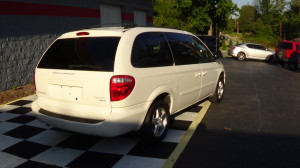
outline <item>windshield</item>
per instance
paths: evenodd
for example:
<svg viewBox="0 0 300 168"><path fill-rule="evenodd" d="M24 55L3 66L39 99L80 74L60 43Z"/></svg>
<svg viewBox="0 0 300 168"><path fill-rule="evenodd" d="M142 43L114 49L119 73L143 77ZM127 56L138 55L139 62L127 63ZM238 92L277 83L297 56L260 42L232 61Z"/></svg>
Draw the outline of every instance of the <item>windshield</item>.
<svg viewBox="0 0 300 168"><path fill-rule="evenodd" d="M116 51L120 37L90 37L88 38L80 38L60 39L54 42L50 48L46 52L40 62L38 68L56 69L75 70L100 71L113 71L115 57Z"/></svg>

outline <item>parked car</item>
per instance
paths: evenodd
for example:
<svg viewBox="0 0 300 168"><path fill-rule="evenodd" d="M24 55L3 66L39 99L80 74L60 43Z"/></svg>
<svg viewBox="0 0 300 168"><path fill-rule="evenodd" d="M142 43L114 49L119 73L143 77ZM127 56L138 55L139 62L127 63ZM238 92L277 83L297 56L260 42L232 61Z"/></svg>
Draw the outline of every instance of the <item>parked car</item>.
<svg viewBox="0 0 300 168"><path fill-rule="evenodd" d="M300 42L292 41L281 41L278 45L276 49L275 48L276 53L275 54L275 58L278 64L280 64L281 66L285 66L283 65L286 64L286 63L295 65L296 68L299 68L300 60Z"/></svg>
<svg viewBox="0 0 300 168"><path fill-rule="evenodd" d="M64 34L57 39L46 51L39 62L35 70L35 81L37 100L33 102L32 109L37 118L46 123L55 127L81 133L102 136L117 136L132 131L140 131L145 139L151 141L159 141L166 135L169 125L169 116L208 97L213 102L220 103L224 95L225 73L223 65L215 59L207 47L194 35L185 31L162 28L146 28L136 27L134 28L98 28L81 30Z"/></svg>
<svg viewBox="0 0 300 168"><path fill-rule="evenodd" d="M222 45L221 39L217 38L216 36L202 35L197 35L197 37L201 39L206 45L214 55L218 58L223 58L223 55L221 51L220 52L221 43Z"/></svg>
<svg viewBox="0 0 300 168"><path fill-rule="evenodd" d="M243 43L236 45L229 48L228 53L228 55L238 59L238 60L253 59L263 60L267 60L274 55L274 52L259 44L249 43Z"/></svg>

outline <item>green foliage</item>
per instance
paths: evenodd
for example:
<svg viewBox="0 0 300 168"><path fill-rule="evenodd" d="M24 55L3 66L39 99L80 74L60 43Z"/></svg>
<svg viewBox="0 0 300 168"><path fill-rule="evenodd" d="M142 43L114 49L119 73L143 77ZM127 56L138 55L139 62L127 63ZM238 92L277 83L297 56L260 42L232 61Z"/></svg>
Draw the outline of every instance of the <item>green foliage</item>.
<svg viewBox="0 0 300 168"><path fill-rule="evenodd" d="M223 41L222 44L222 49L223 51L228 49L227 48L225 41Z"/></svg>
<svg viewBox="0 0 300 168"><path fill-rule="evenodd" d="M10 88L13 90L17 90L18 86L14 85Z"/></svg>
<svg viewBox="0 0 300 168"><path fill-rule="evenodd" d="M291 40L295 38L300 37L300 0L254 0L252 5L246 5L241 7L240 12L240 17L238 18L239 24L239 31L242 35L241 41L248 42L259 43L264 45L268 47L275 47L279 41L284 39ZM232 27L227 27L227 29L232 29ZM227 32L231 32L233 30L227 30Z"/></svg>
<svg viewBox="0 0 300 168"><path fill-rule="evenodd" d="M234 5L231 0L155 0L153 4L154 15L153 24L156 26L172 27L181 29L189 31L198 34L202 33L207 32L211 24L217 23L220 29L225 28L227 24L227 20L234 10Z"/></svg>
<svg viewBox="0 0 300 168"><path fill-rule="evenodd" d="M255 19L255 8L253 6L247 5L245 6L243 6L240 11L240 16L238 20L239 21L240 31L245 32L252 32L253 30L253 23Z"/></svg>
<svg viewBox="0 0 300 168"><path fill-rule="evenodd" d="M230 38L229 42L228 47L231 47L233 44L232 40Z"/></svg>
<svg viewBox="0 0 300 168"><path fill-rule="evenodd" d="M225 32L227 32L231 34L234 33L235 30L236 20L231 18L231 16L227 21L227 25L225 29L226 29Z"/></svg>
<svg viewBox="0 0 300 168"><path fill-rule="evenodd" d="M287 39L293 39L299 37L300 37L300 28L299 30L300 24L300 0L291 0L291 1L288 6L290 10L285 13L285 16L287 19L283 21L283 27L284 35L285 35Z"/></svg>

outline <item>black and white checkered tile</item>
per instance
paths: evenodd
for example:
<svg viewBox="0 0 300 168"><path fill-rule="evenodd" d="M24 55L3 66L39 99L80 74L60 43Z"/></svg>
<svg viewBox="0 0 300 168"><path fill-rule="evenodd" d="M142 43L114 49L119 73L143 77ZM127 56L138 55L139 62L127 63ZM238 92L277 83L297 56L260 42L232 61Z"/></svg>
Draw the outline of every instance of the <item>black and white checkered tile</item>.
<svg viewBox="0 0 300 168"><path fill-rule="evenodd" d="M155 144L142 143L137 135L131 134L110 138L106 138L94 136L78 134L57 129L46 125L36 119L33 114L30 107L33 100L37 97L34 95L12 103L0 107L0 168L7 168L15 167L22 168L46 168L69 167L93 167L138 168L146 168L161 167L165 162L176 147L182 137L189 126L197 115L201 108L201 105L195 106L184 111L179 115L173 116L171 127L166 137L162 142Z"/></svg>

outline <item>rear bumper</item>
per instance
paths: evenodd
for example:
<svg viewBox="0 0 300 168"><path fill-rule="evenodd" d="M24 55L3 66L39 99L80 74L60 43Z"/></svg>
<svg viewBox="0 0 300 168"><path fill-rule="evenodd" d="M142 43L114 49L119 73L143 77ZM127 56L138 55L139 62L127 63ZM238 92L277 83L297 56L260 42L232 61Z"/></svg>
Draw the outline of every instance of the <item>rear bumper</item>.
<svg viewBox="0 0 300 168"><path fill-rule="evenodd" d="M37 101L32 102L32 110L37 118L43 122L49 125L66 130L80 133L106 137L117 136L128 132L135 131L139 130L141 128L149 106L150 106L151 102L137 105L124 108L113 108L112 111L105 120L96 123L92 123L70 120L66 118L58 117L50 115L45 115L44 111L39 106Z"/></svg>
<svg viewBox="0 0 300 168"><path fill-rule="evenodd" d="M237 57L237 53L236 55L232 50L228 50L227 52L228 56Z"/></svg>

